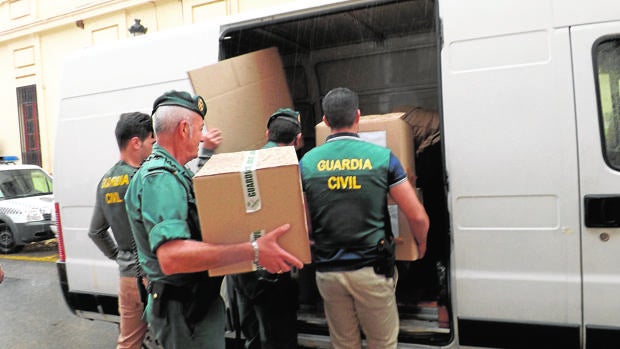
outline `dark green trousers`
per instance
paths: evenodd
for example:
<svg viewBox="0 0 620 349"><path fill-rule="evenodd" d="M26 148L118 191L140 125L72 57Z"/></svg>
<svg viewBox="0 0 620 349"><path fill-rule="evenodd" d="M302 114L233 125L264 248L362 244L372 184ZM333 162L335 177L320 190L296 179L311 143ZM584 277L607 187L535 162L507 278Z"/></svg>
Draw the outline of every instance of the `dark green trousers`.
<svg viewBox="0 0 620 349"><path fill-rule="evenodd" d="M220 296L209 305L205 317L197 323L190 326L186 322L183 313L183 306L181 302L174 300L168 300L165 309L165 316L159 317L153 315L150 308L150 302L146 310L146 319L149 324L151 332L163 347L167 349L225 349L225 308L224 303Z"/></svg>
<svg viewBox="0 0 620 349"><path fill-rule="evenodd" d="M298 287L296 281L290 277L290 273L278 275L277 281L266 281L259 278L257 273L234 274L229 278L236 292L239 309L239 315L242 333L246 339L245 347L249 349L297 349L297 323Z"/></svg>

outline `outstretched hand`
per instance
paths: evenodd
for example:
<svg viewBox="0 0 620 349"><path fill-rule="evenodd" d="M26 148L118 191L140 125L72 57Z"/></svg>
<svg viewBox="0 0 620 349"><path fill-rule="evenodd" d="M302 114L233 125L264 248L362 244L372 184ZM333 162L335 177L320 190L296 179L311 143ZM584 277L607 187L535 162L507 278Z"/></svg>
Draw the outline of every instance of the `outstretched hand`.
<svg viewBox="0 0 620 349"><path fill-rule="evenodd" d="M207 130L201 137L201 142L203 142L203 147L210 150L214 150L221 144L223 137L222 139L222 134L220 130L216 128L214 128Z"/></svg>
<svg viewBox="0 0 620 349"><path fill-rule="evenodd" d="M277 239L284 234L290 229L290 224L284 224L267 233L257 240L259 251L259 264L269 272L272 273L280 273L290 271L293 266L301 269L303 266L303 262L291 254L286 251L278 244Z"/></svg>

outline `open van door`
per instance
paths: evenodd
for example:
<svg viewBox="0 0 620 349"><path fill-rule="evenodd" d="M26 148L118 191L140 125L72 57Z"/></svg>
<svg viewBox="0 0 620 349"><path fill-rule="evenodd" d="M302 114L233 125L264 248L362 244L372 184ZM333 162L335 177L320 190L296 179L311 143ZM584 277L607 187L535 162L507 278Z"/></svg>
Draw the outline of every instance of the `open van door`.
<svg viewBox="0 0 620 349"><path fill-rule="evenodd" d="M576 109L578 132L580 180L582 207L583 319L585 330L586 349L601 348L620 341L620 230L620 27L620 21L571 27L571 43L573 60Z"/></svg>
<svg viewBox="0 0 620 349"><path fill-rule="evenodd" d="M463 1L447 1L439 3L443 26L443 43L441 57L444 140L454 249L453 268L458 339L460 347L529 348L580 348L581 308L578 163L569 28L553 28L553 10L547 1L517 1L485 2L484 11L470 11Z"/></svg>

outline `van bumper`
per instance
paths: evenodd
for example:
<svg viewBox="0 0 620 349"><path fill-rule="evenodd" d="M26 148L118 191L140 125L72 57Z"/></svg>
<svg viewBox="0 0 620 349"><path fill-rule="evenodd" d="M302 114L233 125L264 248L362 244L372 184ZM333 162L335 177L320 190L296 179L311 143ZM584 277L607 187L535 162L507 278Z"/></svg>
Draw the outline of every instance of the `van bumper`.
<svg viewBox="0 0 620 349"><path fill-rule="evenodd" d="M98 320L113 322L120 322L118 307L118 301L117 297L103 295L74 292L70 291L67 274L66 265L63 261L58 261L56 263L61 290L66 303L70 311L77 316L85 319Z"/></svg>

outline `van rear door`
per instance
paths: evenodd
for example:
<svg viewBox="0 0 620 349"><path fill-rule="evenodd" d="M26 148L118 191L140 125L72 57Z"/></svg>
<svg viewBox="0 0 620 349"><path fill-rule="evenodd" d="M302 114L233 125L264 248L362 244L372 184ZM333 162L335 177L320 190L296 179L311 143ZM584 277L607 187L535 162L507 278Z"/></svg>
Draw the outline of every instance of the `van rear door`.
<svg viewBox="0 0 620 349"><path fill-rule="evenodd" d="M553 9L547 1L516 1L485 2L484 9L473 11L466 1L439 1L443 30L443 41L441 59L444 139L454 246L455 304L460 346L509 347L538 347L552 339L556 348L580 348L581 302L578 174L576 132L574 116L569 32L567 28L553 28Z"/></svg>
<svg viewBox="0 0 620 349"><path fill-rule="evenodd" d="M620 285L620 91L620 21L571 27L571 41L574 70L576 110L578 129L579 153L579 165L582 211L582 227L583 317L587 349L600 348L620 341L620 299L619 295Z"/></svg>

